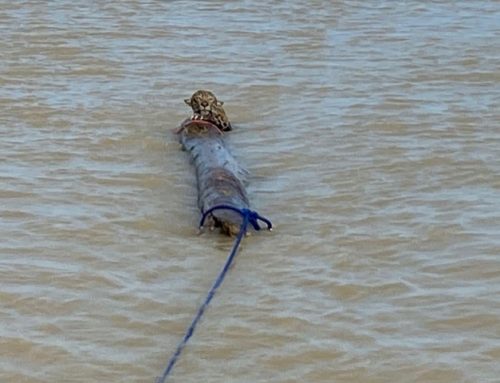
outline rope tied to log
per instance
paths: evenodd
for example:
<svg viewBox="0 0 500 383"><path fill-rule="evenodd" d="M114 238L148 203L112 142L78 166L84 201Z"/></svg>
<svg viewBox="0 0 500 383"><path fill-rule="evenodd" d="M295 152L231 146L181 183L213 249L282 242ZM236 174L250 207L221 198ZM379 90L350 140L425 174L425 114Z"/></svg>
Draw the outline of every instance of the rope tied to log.
<svg viewBox="0 0 500 383"><path fill-rule="evenodd" d="M200 221L199 227L202 229L207 216L216 210L231 210L236 212L240 214L245 220L245 217L248 221L247 226L249 222L257 232L261 230L261 228L258 221L262 221L266 224L269 231L272 231L272 225L271 221L261 216L256 212L249 209L244 208L240 209L229 205L221 204L213 207L204 212ZM246 226L244 234L246 234Z"/></svg>
<svg viewBox="0 0 500 383"><path fill-rule="evenodd" d="M214 283L210 289L204 302L199 308L193 320L187 330L183 338L177 347L176 351L170 359L161 377L157 378L156 383L164 383L169 375L187 343L193 334L197 325L215 294L217 290L222 283L237 253L241 241L247 231L249 223L257 231L262 230L258 222L261 221L267 225L267 229L271 231L272 227L271 221L261 216L256 212L245 208L241 209L228 205L217 205L203 213L199 226L202 228L207 216L216 210L222 209L231 210L239 213L243 219L239 232L234 242L233 246L225 263Z"/></svg>

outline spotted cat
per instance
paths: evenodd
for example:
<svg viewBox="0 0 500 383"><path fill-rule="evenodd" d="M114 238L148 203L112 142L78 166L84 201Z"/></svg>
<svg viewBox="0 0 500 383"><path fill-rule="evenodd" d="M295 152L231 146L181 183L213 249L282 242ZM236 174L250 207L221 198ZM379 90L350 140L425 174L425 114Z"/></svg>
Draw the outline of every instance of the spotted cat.
<svg viewBox="0 0 500 383"><path fill-rule="evenodd" d="M224 103L217 100L215 96L212 92L205 90L198 90L192 95L190 99L184 99L185 103L191 107L194 114L193 119L201 119L209 121L218 126L221 131L229 131L233 129L222 106Z"/></svg>
<svg viewBox="0 0 500 383"><path fill-rule="evenodd" d="M218 104L223 105L223 102L218 101L213 93L209 91L205 90L199 90L192 94L191 99L185 99L184 102L191 107L195 114L200 114L204 111L211 111L212 106Z"/></svg>

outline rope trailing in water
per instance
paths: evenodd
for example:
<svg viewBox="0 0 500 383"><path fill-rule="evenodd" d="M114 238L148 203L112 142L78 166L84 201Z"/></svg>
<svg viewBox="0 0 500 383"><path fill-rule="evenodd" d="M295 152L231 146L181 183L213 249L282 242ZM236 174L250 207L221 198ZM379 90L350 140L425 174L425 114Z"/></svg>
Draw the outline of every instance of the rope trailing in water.
<svg viewBox="0 0 500 383"><path fill-rule="evenodd" d="M218 205L203 213L199 226L202 228L207 216L216 210L231 210L237 212L242 216L243 220L238 234L224 266L218 276L208 293L204 303L199 307L198 311L191 324L188 328L182 340L177 347L176 351L170 359L161 377L157 378L156 383L164 383L169 375L187 343L193 334L197 325L220 285L221 285L237 253L241 241L243 237L247 232L248 224L251 224L255 230L259 231L261 228L258 221L264 222L267 226L267 230L272 230L272 222L261 216L257 213L248 209L239 209L229 205Z"/></svg>

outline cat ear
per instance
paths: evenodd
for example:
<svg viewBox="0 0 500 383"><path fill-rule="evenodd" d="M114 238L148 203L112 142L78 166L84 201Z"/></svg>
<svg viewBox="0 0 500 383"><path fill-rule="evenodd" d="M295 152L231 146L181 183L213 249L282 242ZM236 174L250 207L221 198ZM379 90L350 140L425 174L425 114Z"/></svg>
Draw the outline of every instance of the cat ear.
<svg viewBox="0 0 500 383"><path fill-rule="evenodd" d="M224 105L224 102L222 101L217 101L217 105L220 106Z"/></svg>
<svg viewBox="0 0 500 383"><path fill-rule="evenodd" d="M191 106L191 99L184 99L184 101L187 105Z"/></svg>

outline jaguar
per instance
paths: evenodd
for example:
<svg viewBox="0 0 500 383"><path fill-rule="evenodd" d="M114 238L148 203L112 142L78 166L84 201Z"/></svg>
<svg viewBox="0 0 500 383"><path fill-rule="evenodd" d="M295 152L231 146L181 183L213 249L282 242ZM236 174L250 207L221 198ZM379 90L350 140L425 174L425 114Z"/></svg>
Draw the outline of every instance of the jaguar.
<svg viewBox="0 0 500 383"><path fill-rule="evenodd" d="M192 94L191 99L185 99L184 102L192 108L194 114L192 118L205 120L213 123L222 131L231 131L232 127L223 107L223 102L218 100L212 92L207 90L199 90Z"/></svg>

